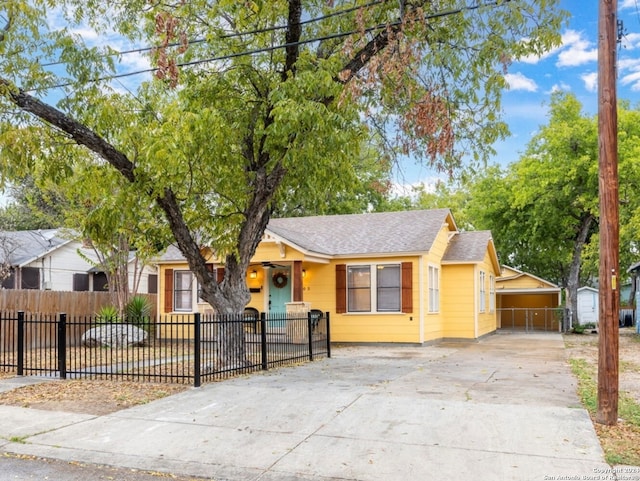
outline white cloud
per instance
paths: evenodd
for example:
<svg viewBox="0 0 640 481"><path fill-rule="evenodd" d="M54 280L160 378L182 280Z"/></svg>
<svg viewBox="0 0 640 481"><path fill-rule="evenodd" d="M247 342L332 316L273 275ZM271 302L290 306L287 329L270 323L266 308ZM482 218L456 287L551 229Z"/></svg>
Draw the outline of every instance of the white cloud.
<svg viewBox="0 0 640 481"><path fill-rule="evenodd" d="M621 85L630 87L632 91L640 91L640 59L634 58L626 58L618 60L618 71Z"/></svg>
<svg viewBox="0 0 640 481"><path fill-rule="evenodd" d="M559 67L571 67L583 65L592 62L597 61L597 48L593 48L593 43L589 40L585 38L583 33L572 30L567 30L562 36L562 42L563 46L559 54L556 65Z"/></svg>
<svg viewBox="0 0 640 481"><path fill-rule="evenodd" d="M619 3L619 9L634 9L634 10L638 8L637 1L638 0L621 0Z"/></svg>
<svg viewBox="0 0 640 481"><path fill-rule="evenodd" d="M535 65L547 58L557 55L556 67L571 67L583 65L592 62L597 61L597 47L587 37L584 33L575 30L569 29L561 37L561 45L550 50L541 55L531 55L518 59L518 62ZM630 41L636 41L635 36L630 35Z"/></svg>
<svg viewBox="0 0 640 481"><path fill-rule="evenodd" d="M438 183L446 182L446 179L442 177L432 176L426 178L422 178L410 183L404 182L393 182L390 193L392 197L408 197L414 200L416 200L421 192L430 193L435 193Z"/></svg>
<svg viewBox="0 0 640 481"><path fill-rule="evenodd" d="M590 72L592 73L587 73L580 76L580 77L584 83L585 88L590 92L597 92L597 82L598 76L597 72Z"/></svg>
<svg viewBox="0 0 640 481"><path fill-rule="evenodd" d="M621 45L623 49L633 50L640 46L640 33L629 33L622 36Z"/></svg>
<svg viewBox="0 0 640 481"><path fill-rule="evenodd" d="M510 90L522 90L530 92L535 92L539 89L535 81L527 77L519 72L512 74L506 74L505 79L509 85Z"/></svg>
<svg viewBox="0 0 640 481"><path fill-rule="evenodd" d="M568 84L564 82L553 84L548 93L563 92L568 92L572 90L571 86Z"/></svg>
<svg viewBox="0 0 640 481"><path fill-rule="evenodd" d="M69 30L71 34L76 35L80 37L87 43L93 43L101 41L101 36L93 29L87 26L83 26L81 27L73 28Z"/></svg>
<svg viewBox="0 0 640 481"><path fill-rule="evenodd" d="M636 91L640 91L640 72L636 71L636 72L631 73L622 77L621 82L624 85L631 85L631 90Z"/></svg>

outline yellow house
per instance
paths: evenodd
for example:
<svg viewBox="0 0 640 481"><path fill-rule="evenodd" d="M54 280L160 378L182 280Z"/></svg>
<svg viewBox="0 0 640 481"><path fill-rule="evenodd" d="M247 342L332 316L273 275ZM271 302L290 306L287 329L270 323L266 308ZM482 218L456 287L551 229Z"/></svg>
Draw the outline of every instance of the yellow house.
<svg viewBox="0 0 640 481"><path fill-rule="evenodd" d="M449 209L274 219L270 221L247 273L247 282L252 294L248 307L269 313L314 309L330 313L332 342L378 342L423 343L443 339L475 339L494 332L497 327L496 280L500 273L500 267L491 235L489 231L459 232ZM158 311L163 314L173 314L210 311L212 307L199 301L194 280L180 252L172 246L158 261L160 282Z"/></svg>

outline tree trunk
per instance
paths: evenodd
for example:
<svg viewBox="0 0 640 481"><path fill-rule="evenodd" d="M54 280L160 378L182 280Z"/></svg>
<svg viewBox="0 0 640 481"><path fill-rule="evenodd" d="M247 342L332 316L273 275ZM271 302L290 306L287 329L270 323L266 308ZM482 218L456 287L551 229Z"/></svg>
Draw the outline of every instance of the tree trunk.
<svg viewBox="0 0 640 481"><path fill-rule="evenodd" d="M566 305L570 312L570 326L577 324L577 291L579 287L581 258L582 251L589 237L592 225L595 219L592 214L585 214L581 220L577 235L574 241L574 245L571 263L567 283L567 300Z"/></svg>

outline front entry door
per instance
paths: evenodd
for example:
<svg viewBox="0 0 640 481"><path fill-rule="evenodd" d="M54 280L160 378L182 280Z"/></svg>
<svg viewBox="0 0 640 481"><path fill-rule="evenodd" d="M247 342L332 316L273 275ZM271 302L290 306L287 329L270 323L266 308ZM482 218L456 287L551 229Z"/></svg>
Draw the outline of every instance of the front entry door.
<svg viewBox="0 0 640 481"><path fill-rule="evenodd" d="M269 270L269 313L286 313L286 304L291 302L292 296L291 268L288 265L283 267L271 267Z"/></svg>

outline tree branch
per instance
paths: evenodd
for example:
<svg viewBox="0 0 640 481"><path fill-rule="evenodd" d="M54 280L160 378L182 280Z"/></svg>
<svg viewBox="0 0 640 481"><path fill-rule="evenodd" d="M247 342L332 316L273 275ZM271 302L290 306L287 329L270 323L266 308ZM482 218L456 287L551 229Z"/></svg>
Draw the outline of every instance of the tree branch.
<svg viewBox="0 0 640 481"><path fill-rule="evenodd" d="M101 157L112 165L130 182L135 182L134 165L125 154L117 149L103 138L76 120L68 116L59 110L41 101L19 89L13 88L6 80L0 79L0 86L7 89L10 100L24 111L32 114L66 133L78 144L84 146Z"/></svg>
<svg viewBox="0 0 640 481"><path fill-rule="evenodd" d="M289 11L286 35L286 55L284 71L283 70L282 77L283 81L286 81L288 74L295 71L295 67L299 54L299 42L302 30L300 22L302 13L301 0L289 0Z"/></svg>

